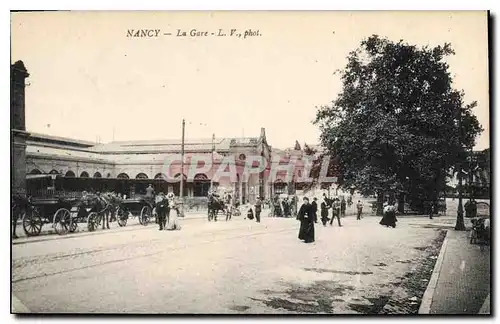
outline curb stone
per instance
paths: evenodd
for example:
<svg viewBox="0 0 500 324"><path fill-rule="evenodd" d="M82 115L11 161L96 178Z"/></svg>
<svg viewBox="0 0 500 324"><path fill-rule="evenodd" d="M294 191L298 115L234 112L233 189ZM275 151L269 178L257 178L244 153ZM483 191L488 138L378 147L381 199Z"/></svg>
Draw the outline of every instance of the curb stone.
<svg viewBox="0 0 500 324"><path fill-rule="evenodd" d="M479 314L491 314L490 309L490 295L489 293L485 300L483 304L483 305L478 313Z"/></svg>
<svg viewBox="0 0 500 324"><path fill-rule="evenodd" d="M446 235L442 244L440 252L435 264L432 274L431 278L422 298L422 301L419 309L418 314L430 314L430 310L435 291L440 274L441 269L444 258L444 255L446 250L448 239L448 231L446 231Z"/></svg>

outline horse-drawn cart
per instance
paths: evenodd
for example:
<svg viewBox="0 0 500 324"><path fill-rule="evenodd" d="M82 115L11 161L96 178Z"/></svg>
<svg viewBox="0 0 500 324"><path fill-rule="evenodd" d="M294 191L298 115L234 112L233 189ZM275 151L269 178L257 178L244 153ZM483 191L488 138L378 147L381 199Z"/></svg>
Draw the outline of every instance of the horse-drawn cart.
<svg viewBox="0 0 500 324"><path fill-rule="evenodd" d="M120 227L126 226L130 213L134 217L138 217L139 223L144 226L148 225L151 220L155 215L155 207L153 202L148 200L143 197L139 197L135 198L131 198L122 200L118 208L117 215L117 221Z"/></svg>
<svg viewBox="0 0 500 324"><path fill-rule="evenodd" d="M71 217L69 210L72 204L72 199L52 197L52 198L33 198L25 211L22 220L23 230L27 236L35 236L39 235L44 224L51 224L58 235L66 234L70 230L71 222Z"/></svg>
<svg viewBox="0 0 500 324"><path fill-rule="evenodd" d="M88 231L92 232L96 230L103 220L104 216L107 211L108 205L96 196L90 195L86 197L65 197L33 198L25 209L22 222L24 231L27 236L35 236L39 235L44 224L51 224L57 234L62 235L75 232L79 223L86 223Z"/></svg>

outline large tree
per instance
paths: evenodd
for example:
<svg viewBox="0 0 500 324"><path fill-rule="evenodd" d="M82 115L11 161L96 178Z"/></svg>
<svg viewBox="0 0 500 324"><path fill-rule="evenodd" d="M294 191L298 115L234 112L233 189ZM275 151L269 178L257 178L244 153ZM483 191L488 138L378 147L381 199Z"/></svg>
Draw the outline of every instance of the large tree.
<svg viewBox="0 0 500 324"><path fill-rule="evenodd" d="M439 192L444 190L445 180L449 170L464 160L464 147L473 147L476 136L483 130L472 112L477 103L464 104L464 92L452 89L452 79L445 58L454 53L450 44L434 47L419 47L400 41L396 43L374 35L362 41L360 47L348 55L346 68L338 72L342 81L342 89L338 96L331 104L319 108L315 122L321 130L320 140L328 153L335 156L343 173L341 188L355 188L363 194L378 194L380 214L383 197L387 194L398 195L404 192L410 197L416 208L424 210L423 202L437 201Z"/></svg>

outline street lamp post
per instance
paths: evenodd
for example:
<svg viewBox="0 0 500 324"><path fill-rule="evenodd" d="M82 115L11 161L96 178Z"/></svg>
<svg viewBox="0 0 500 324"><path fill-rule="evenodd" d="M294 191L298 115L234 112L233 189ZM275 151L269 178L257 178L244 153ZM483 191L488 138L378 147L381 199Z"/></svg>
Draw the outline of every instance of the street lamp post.
<svg viewBox="0 0 500 324"><path fill-rule="evenodd" d="M462 179L462 161L460 160L458 171L458 180L459 198L457 214L457 218L455 228L455 230L459 231L463 231L467 228L465 228L463 208ZM459 136L460 148L462 152L462 120L461 111L459 107L458 114L458 118Z"/></svg>

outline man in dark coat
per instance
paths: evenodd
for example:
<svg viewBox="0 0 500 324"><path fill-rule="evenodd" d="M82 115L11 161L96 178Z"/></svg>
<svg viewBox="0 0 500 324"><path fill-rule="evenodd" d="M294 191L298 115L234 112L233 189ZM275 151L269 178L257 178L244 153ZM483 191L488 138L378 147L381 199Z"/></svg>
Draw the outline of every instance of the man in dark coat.
<svg viewBox="0 0 500 324"><path fill-rule="evenodd" d="M313 219L316 224L317 222L317 210L318 212L317 198L315 197L314 196L313 201L311 204L313 215Z"/></svg>
<svg viewBox="0 0 500 324"><path fill-rule="evenodd" d="M300 209L298 213L298 217L301 223L298 238L306 243L311 243L315 241L314 224L314 215L312 210L312 206L309 202L309 199L306 197L303 198L304 202Z"/></svg>
<svg viewBox="0 0 500 324"><path fill-rule="evenodd" d="M155 208L156 206L156 211L158 218L159 230L163 230L166 229L167 213L167 209L169 209L168 200L166 196L162 193L161 192L158 196L157 202Z"/></svg>
<svg viewBox="0 0 500 324"><path fill-rule="evenodd" d="M257 197L255 205L255 214L256 222L260 223L260 216L262 208L262 203L260 197Z"/></svg>
<svg viewBox="0 0 500 324"><path fill-rule="evenodd" d="M340 205L341 215L341 217L345 217L346 207L346 202L344 198L345 197L342 197Z"/></svg>
<svg viewBox="0 0 500 324"><path fill-rule="evenodd" d="M327 200L325 198L321 203L321 219L323 226L327 226L326 225L329 219L328 216L328 210L330 207Z"/></svg>
<svg viewBox="0 0 500 324"><path fill-rule="evenodd" d="M332 217L330 221L330 225L333 225L333 222L334 218L337 218L339 227L341 227L340 214L340 204L338 200L338 198L335 198L332 204Z"/></svg>

